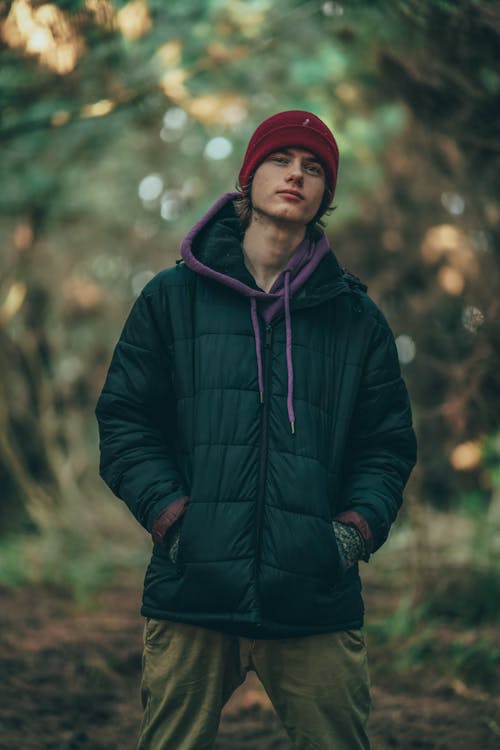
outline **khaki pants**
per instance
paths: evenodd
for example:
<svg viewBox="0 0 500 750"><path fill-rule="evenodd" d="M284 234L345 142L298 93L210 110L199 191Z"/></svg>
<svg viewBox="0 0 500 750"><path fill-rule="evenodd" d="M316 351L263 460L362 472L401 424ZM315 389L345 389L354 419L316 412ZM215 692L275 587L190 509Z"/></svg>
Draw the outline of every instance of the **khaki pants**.
<svg viewBox="0 0 500 750"><path fill-rule="evenodd" d="M255 640L223 634L200 627L160 620L148 619L145 625L142 690L144 715L141 727L138 750L208 750L213 747L223 706L237 687L244 681L247 671L255 670L297 750L369 750L370 745L365 730L370 704L366 649L361 631L346 631L282 640Z"/></svg>

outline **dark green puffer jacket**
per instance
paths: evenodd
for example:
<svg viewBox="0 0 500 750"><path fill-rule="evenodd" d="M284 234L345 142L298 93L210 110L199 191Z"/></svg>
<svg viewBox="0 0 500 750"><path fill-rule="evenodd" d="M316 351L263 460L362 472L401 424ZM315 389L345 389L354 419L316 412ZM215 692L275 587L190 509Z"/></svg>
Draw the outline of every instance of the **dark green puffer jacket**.
<svg viewBox="0 0 500 750"><path fill-rule="evenodd" d="M145 581L142 614L150 617L188 622L252 637L290 637L362 626L363 606L357 565L341 576L339 553L330 522L342 511L354 511L367 521L375 550L384 542L401 503L403 488L415 461L415 443L406 388L401 378L393 337L383 316L355 279L343 273L330 250L290 301L296 432L292 434L287 416L287 374L285 320L281 313L267 325L261 320L264 403L259 400L255 331L252 327L249 298L229 286L190 270L184 262L155 276L136 301L119 340L97 408L101 440L101 475L148 531L167 504L186 494L192 498L182 519L178 564L171 563L166 544L155 544ZM224 201L221 210L196 229L193 250L204 263L217 256L221 220L230 228L236 224L231 202ZM227 267L246 284L256 286L243 264L237 235L225 255Z"/></svg>

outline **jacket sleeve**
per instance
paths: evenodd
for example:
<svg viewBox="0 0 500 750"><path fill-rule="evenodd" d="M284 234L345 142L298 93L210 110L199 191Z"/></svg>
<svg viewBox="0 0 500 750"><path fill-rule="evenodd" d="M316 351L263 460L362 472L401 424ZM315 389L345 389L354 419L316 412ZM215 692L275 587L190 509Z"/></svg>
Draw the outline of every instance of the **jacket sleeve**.
<svg viewBox="0 0 500 750"><path fill-rule="evenodd" d="M402 493L416 460L416 440L412 425L411 409L407 390L401 374L394 338L383 316L379 313L366 358L357 399L351 423L344 464L345 468L342 490L342 506L344 513L339 514L339 520L350 521L359 528L368 544L368 553L377 550L385 541L402 502Z"/></svg>
<svg viewBox="0 0 500 750"><path fill-rule="evenodd" d="M165 507L178 498L186 495L175 457L175 402L172 384L170 347L167 338L169 327L167 319L160 325L154 313L151 296L147 286L134 305L115 349L105 383L96 408L100 439L100 474L113 492L125 502L139 522L151 533L154 521Z"/></svg>

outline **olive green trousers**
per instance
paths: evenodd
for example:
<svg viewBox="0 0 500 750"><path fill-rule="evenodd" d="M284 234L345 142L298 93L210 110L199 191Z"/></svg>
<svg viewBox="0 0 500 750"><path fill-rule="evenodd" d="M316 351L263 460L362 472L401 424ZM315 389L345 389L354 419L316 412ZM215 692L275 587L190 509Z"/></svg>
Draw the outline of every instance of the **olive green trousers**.
<svg viewBox="0 0 500 750"><path fill-rule="evenodd" d="M248 671L254 670L261 681L295 748L299 750L369 750L370 745L365 729L370 707L370 695L366 651L362 631L344 631L298 638L277 640L256 640L228 635L200 627L160 620L147 619L144 633L143 674L141 689L144 713L137 750L208 750L214 746L222 708L236 688L243 682Z"/></svg>

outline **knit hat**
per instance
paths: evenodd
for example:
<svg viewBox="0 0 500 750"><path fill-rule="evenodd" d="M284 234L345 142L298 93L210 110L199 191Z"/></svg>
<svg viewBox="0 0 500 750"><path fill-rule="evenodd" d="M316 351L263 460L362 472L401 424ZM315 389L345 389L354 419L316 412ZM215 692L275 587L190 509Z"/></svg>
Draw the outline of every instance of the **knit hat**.
<svg viewBox="0 0 500 750"><path fill-rule="evenodd" d="M269 154L287 147L296 147L311 151L317 156L325 171L326 185L331 192L331 200L335 190L337 175L339 155L337 144L333 135L327 126L315 115L306 111L292 110L275 114L262 122L257 128L250 139L239 175L239 183L244 194L245 193L258 166Z"/></svg>

